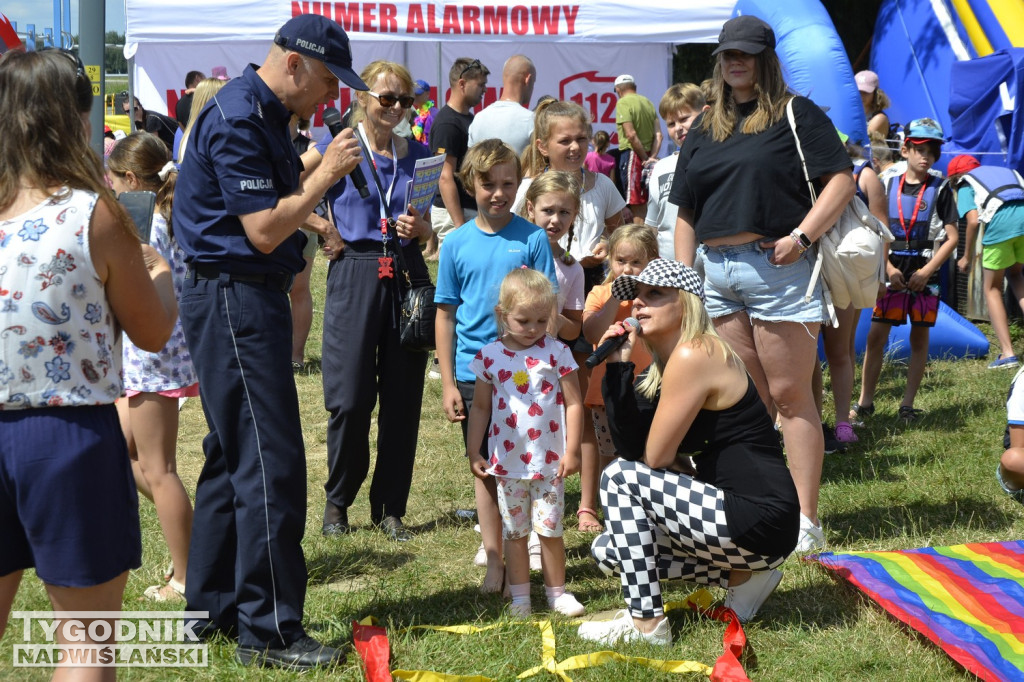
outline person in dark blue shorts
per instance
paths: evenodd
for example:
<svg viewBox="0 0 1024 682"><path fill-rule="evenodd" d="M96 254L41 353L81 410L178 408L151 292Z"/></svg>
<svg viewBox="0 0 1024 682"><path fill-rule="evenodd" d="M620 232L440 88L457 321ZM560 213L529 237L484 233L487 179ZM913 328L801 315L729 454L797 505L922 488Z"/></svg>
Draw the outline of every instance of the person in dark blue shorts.
<svg viewBox="0 0 1024 682"><path fill-rule="evenodd" d="M0 305L5 329L0 340L0 639L25 569L34 569L55 611L120 612L129 570L140 567L142 550L136 487L114 403L122 394L122 329L140 349L158 352L170 338L177 312L169 265L148 245L141 245L135 228L106 185L99 157L89 149L88 116L93 101L91 85L81 62L70 53L52 49L35 52L9 51L0 57L0 248ZM110 657L112 620L104 619L106 627L56 627L53 641L71 655ZM113 679L113 669L60 666L61 674L81 679Z"/></svg>
<svg viewBox="0 0 1024 682"><path fill-rule="evenodd" d="M295 274L302 270L305 237L298 229L327 189L356 166L362 155L348 130L328 145L315 169L304 169L287 132L289 117L311 118L317 107L339 97L339 81L362 91L367 87L352 69L348 37L337 23L315 15L301 15L281 26L263 66L250 65L218 93L197 116L181 168L175 198L175 231L189 267L181 298L181 319L199 378L202 403L210 431L204 440L205 465L197 485L186 592L189 611L209 611L207 630L238 634L237 660L296 669L329 665L344 658L342 653L307 636L301 622L308 575L301 546L307 501L305 453L291 363L292 326L287 293Z"/></svg>

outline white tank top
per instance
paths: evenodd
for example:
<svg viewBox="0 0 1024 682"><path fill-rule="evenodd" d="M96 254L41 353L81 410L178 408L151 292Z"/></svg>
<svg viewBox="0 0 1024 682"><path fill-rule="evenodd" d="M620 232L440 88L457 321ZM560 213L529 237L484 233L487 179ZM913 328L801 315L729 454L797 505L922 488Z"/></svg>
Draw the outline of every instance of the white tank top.
<svg viewBox="0 0 1024 682"><path fill-rule="evenodd" d="M89 227L97 196L86 191L63 189L23 214L0 222L0 374L0 410L56 406L112 404L122 393L121 364L121 334L92 261L89 249Z"/></svg>

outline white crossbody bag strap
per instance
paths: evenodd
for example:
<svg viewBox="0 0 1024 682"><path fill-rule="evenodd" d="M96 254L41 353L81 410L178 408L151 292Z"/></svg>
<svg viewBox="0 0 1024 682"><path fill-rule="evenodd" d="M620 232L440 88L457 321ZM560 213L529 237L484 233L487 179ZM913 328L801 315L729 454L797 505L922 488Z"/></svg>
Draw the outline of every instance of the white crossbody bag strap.
<svg viewBox="0 0 1024 682"><path fill-rule="evenodd" d="M789 124L792 131L805 179L807 183L811 199L812 205L816 202L816 194L808 172L806 161L798 133L793 108L793 98L790 99L786 106L786 113ZM809 283L803 300L807 302L811 300L816 284L820 278L823 262L823 256L819 245L815 245L816 256ZM834 328L838 323L833 303L827 288L823 283L823 294L825 303Z"/></svg>

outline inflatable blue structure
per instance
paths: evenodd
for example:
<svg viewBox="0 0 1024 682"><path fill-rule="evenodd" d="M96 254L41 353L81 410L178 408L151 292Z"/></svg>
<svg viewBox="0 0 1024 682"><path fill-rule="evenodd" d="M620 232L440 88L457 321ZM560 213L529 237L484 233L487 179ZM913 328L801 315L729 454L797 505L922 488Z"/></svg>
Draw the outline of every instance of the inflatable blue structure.
<svg viewBox="0 0 1024 682"><path fill-rule="evenodd" d="M944 302L940 302L936 325L929 332L929 360L939 359L982 358L988 354L990 343L983 333L973 324L964 318ZM902 361L908 360L910 355L909 333L912 327L908 324L894 326L885 349L886 357ZM855 338L855 349L859 357L863 355L871 322L872 310L866 309L861 311ZM823 348L819 341L819 359L825 360Z"/></svg>
<svg viewBox="0 0 1024 682"><path fill-rule="evenodd" d="M966 152L978 155L984 163L1008 165L1024 172L1024 126L1017 101L1022 80L1019 50L1024 44L1024 2L984 2L976 0L885 0L879 9L872 44L871 69L878 73L881 86L893 103L887 112L891 121L904 124L926 115L938 121L949 138L937 167L943 168L953 155Z"/></svg>
<svg viewBox="0 0 1024 682"><path fill-rule="evenodd" d="M755 15L771 25L776 35L776 50L785 73L787 82L794 91L810 99L825 109L837 128L856 140L866 140L866 123L849 60L827 12L819 0L792 0L783 4L771 0L738 0L732 15Z"/></svg>

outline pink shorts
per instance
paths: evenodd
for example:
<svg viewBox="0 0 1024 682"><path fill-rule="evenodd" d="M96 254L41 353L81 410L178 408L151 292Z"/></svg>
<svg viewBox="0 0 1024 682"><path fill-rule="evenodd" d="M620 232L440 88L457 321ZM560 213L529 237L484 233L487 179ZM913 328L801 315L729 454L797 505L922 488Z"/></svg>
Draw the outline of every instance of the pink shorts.
<svg viewBox="0 0 1024 682"><path fill-rule="evenodd" d="M185 397L199 397L198 382L189 386L165 390L156 392L157 394L165 397L179 399ZM145 393L142 391L138 391L126 389L125 394L128 398Z"/></svg>

